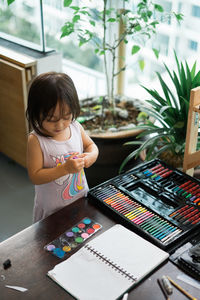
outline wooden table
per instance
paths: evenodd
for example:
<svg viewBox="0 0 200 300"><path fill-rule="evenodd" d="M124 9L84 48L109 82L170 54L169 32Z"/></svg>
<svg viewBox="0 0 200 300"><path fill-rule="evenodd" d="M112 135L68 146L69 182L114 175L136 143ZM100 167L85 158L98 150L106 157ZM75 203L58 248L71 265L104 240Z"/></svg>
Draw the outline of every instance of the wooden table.
<svg viewBox="0 0 200 300"><path fill-rule="evenodd" d="M45 251L43 247L85 217L89 217L102 224L102 229L95 234L92 238L109 228L117 222L108 217L84 198L77 201L45 219L27 228L0 244L0 300L25 299L42 299L46 300L53 299L75 299L70 295L47 276L46 273L62 260ZM179 269L170 262L167 262L132 290L129 294L128 300L162 300L164 297L157 283L157 279L164 275L168 275L192 295L198 299L200 294L199 290L177 279L177 275L182 273ZM174 288L173 294L170 299L182 300L189 299ZM27 288L29 290L24 293L4 287L6 285L13 285ZM3 262L9 258L11 260L12 266L5 271L3 267ZM76 248L72 254L78 249ZM4 275L5 279L3 280ZM108 300L110 299L101 299Z"/></svg>

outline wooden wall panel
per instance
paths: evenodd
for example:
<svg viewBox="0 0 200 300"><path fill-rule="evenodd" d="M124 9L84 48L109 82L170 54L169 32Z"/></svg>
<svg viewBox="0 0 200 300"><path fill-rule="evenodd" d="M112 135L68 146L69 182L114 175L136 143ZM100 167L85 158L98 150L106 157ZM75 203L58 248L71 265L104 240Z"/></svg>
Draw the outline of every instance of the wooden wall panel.
<svg viewBox="0 0 200 300"><path fill-rule="evenodd" d="M26 69L17 65L4 60L0 58L0 151L20 164L25 167L26 165L26 151L27 135L28 131L27 123L25 117L25 113L27 98L26 70Z"/></svg>

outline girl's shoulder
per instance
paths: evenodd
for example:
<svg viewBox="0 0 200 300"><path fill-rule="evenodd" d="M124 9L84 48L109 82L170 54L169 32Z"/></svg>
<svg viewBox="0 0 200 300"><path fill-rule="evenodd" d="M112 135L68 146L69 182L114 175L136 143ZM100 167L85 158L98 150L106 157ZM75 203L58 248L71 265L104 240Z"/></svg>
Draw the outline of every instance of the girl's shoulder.
<svg viewBox="0 0 200 300"><path fill-rule="evenodd" d="M45 143L47 138L38 134L39 133L35 133L37 132L33 130L33 131L30 132L28 138L28 142L32 141L31 142L33 143L36 142L40 144L40 145L44 143Z"/></svg>
<svg viewBox="0 0 200 300"><path fill-rule="evenodd" d="M40 138L40 137L34 130L30 132L28 136L28 140L39 140Z"/></svg>
<svg viewBox="0 0 200 300"><path fill-rule="evenodd" d="M35 146L39 144L40 144L39 140L37 136L38 135L33 132L30 132L28 136L28 140L27 141L29 146Z"/></svg>
<svg viewBox="0 0 200 300"><path fill-rule="evenodd" d="M38 139L38 135L35 131L31 131L28 135L28 140L34 139Z"/></svg>

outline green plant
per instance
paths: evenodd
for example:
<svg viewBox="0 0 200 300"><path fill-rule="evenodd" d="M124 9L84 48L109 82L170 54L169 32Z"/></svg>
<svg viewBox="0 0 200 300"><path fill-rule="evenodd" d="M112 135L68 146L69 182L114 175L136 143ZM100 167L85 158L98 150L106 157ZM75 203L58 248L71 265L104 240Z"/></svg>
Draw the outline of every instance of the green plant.
<svg viewBox="0 0 200 300"><path fill-rule="evenodd" d="M136 54L144 47L145 41L149 39L156 33L158 24L167 21L174 15L179 23L183 15L164 11L163 7L151 0L122 0L116 1L104 0L98 1L92 0L88 1L84 0L78 2L79 7L76 0L63 0L63 6L72 10L73 16L71 20L68 19L62 28L61 38L75 34L79 42L79 46L86 45L90 43L94 46L95 52L98 56L103 56L107 90L107 94L100 98L94 104L91 99L92 104L86 103L85 115L80 117L85 128L92 127L90 131L94 130L93 126L95 123L95 130L101 131L117 129L121 127L123 131L123 126L129 124L128 116L135 124L135 112L132 118L133 104L133 100L131 106L129 101L124 101L125 105L123 106L118 105L118 111L116 108L116 103L122 101L114 89L117 87L116 80L120 74L126 70L125 54L123 55L124 46L131 40L135 41L131 50L132 55ZM139 60L139 67L143 70L145 64L143 60ZM157 49L153 48L154 55L158 58L159 52ZM16 0L7 0L8 6ZM40 0L41 5L43 0Z"/></svg>
<svg viewBox="0 0 200 300"><path fill-rule="evenodd" d="M144 106L140 106L140 109L145 112L156 121L154 122L148 120L144 123L135 127L144 131L137 138L147 137L143 140L135 141L130 141L124 145L139 145L139 147L128 155L122 163L120 167L120 173L127 163L133 158L137 158L142 151L146 151L146 156L145 160L150 160L158 157L167 159L167 156L175 156L177 161L178 157L183 158L185 148L185 144L190 95L190 90L200 85L200 71L196 72L196 61L190 69L186 60L184 64L179 61L175 52L174 53L177 67L177 71L170 71L166 64L164 64L165 69L170 77L173 88L171 89L167 83L157 71L157 74L163 95L155 89L151 89L144 87L147 92L151 95L152 99L146 101L149 105L149 107ZM167 153L166 157L163 153Z"/></svg>
<svg viewBox="0 0 200 300"><path fill-rule="evenodd" d="M74 13L72 20L67 20L67 21L62 28L62 37L68 36L75 32L79 41L79 47L90 42L94 46L96 54L103 55L104 59L104 68L106 77L107 89L107 94L110 108L115 114L115 93L114 89L116 77L126 69L125 58L120 56L119 50L122 45L128 43L131 39L135 40L135 44L132 47L131 54L136 54L144 44L144 40L151 38L152 34L156 33L156 28L160 21L162 15L162 20L170 18L172 14L166 14L162 6L153 2L154 1L143 0L137 1L137 5L130 9L125 7L128 5L131 7L131 1L127 0L121 0L114 4L114 7L109 7L110 1L106 0L99 1L98 5L103 4L100 9L96 8L96 4L93 8L84 4L84 6L72 6L73 0L64 0L64 6L72 9ZM120 24L121 29L120 33L113 33L112 39L108 39L108 33L112 28L116 28L116 24ZM123 61L122 67L117 68L116 63L117 59ZM182 15L180 14L173 13L178 21L182 19ZM158 58L159 53L158 49L152 49ZM139 64L142 69L144 66L144 62L140 60ZM94 0L89 2L94 4Z"/></svg>

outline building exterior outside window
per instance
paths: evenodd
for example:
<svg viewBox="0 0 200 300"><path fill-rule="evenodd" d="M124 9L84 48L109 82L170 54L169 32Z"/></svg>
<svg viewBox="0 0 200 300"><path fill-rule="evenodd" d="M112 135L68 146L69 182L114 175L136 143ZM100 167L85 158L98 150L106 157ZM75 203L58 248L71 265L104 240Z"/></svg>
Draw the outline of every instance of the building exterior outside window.
<svg viewBox="0 0 200 300"><path fill-rule="evenodd" d="M199 44L195 41L191 40L189 40L189 48L194 51L197 51L198 45Z"/></svg>
<svg viewBox="0 0 200 300"><path fill-rule="evenodd" d="M200 6L194 5L192 5L192 16L199 18L200 18Z"/></svg>
<svg viewBox="0 0 200 300"><path fill-rule="evenodd" d="M11 39L23 45L42 51L50 51L54 49L62 54L64 63L63 64L64 71L73 73L76 78L78 73L81 79L85 76L86 79L81 81L89 83L81 86L79 82L80 95L85 96L91 96L90 92L97 94L102 94L104 90L104 76L102 72L102 68L103 64L100 57L95 55L93 49L88 46L79 48L75 39L71 38L60 39L61 29L65 22L70 16L71 10L63 7L63 0L42 0L43 15L41 20L41 0L17 0L8 7L6 1L0 1L0 37L6 39ZM147 85L150 81L151 85L155 77L155 71L163 72L163 62L167 63L169 68L173 68L175 62L173 53L174 49L181 60L187 59L191 63L198 59L198 46L200 42L199 28L200 26L200 0L167 0L156 0L162 5L166 11L173 11L184 14L183 20L179 26L173 17L169 22L164 22L159 26L157 35L152 40L145 44L143 50L131 57L130 50L132 45L127 44L126 57L127 65L126 76L125 93L131 96L139 96L144 97L141 93L140 84ZM160 56L157 60L150 49L152 45L160 51ZM138 64L138 59L143 59L145 63L144 71L141 71ZM87 86L93 87L87 93ZM44 27L44 31L42 35L42 21ZM94 1L84 0L85 2L92 3ZM135 1L132 1L132 5L135 6ZM77 5L80 0L76 0ZM112 4L114 0L110 0Z"/></svg>

